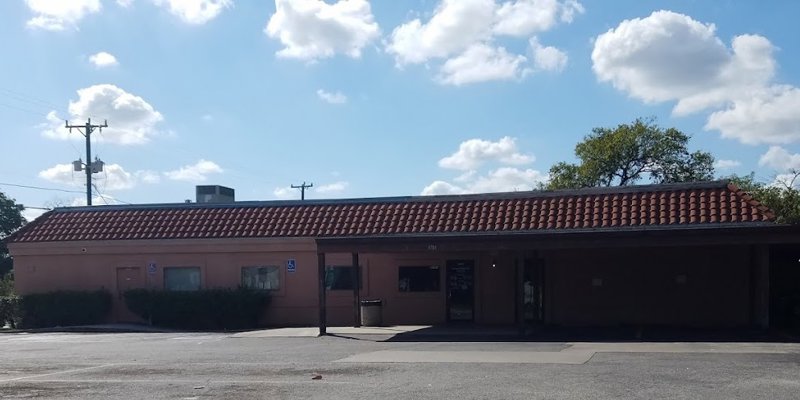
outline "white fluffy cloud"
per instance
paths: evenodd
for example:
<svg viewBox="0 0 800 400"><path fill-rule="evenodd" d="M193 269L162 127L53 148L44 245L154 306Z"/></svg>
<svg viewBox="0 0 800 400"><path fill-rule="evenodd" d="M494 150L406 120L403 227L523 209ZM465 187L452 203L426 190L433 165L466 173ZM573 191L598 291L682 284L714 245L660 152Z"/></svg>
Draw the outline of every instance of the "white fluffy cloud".
<svg viewBox="0 0 800 400"><path fill-rule="evenodd" d="M89 57L89 60L95 67L100 68L116 66L119 64L115 56L107 52L101 51Z"/></svg>
<svg viewBox="0 0 800 400"><path fill-rule="evenodd" d="M292 188L289 186L285 187L274 188L273 194L277 199L284 200L292 199L298 196L297 189Z"/></svg>
<svg viewBox="0 0 800 400"><path fill-rule="evenodd" d="M137 171L132 173L128 172L119 164L106 164L103 171L93 175L93 182L96 186L104 191L115 191L135 188L139 183L158 183L159 179L157 173L150 171ZM76 187L85 187L85 173L73 171L73 164L59 164L39 172L38 176L43 179L51 182Z"/></svg>
<svg viewBox="0 0 800 400"><path fill-rule="evenodd" d="M529 65L527 57L508 53L506 49L495 44L496 39L501 36L522 37L551 29L560 22L570 23L575 14L583 12L583 7L575 0L520 0L500 2L496 0L442 0L427 21L417 18L400 25L394 29L387 41L386 51L394 56L397 67L401 68L411 64L426 64L432 61L443 60L437 79L441 83L458 85L496 80L520 79L533 70L543 70L560 71L566 63L566 54L558 49L539 45L532 53L533 68Z"/></svg>
<svg viewBox="0 0 800 400"><path fill-rule="evenodd" d="M345 181L338 181L328 184L322 185L317 187L315 191L319 193L326 194L338 193L346 190L349 185L349 183Z"/></svg>
<svg viewBox="0 0 800 400"><path fill-rule="evenodd" d="M73 168L72 164L59 164L39 172L38 175L41 178L51 182L73 186L82 186L85 181L84 179L85 175L81 172L73 172Z"/></svg>
<svg viewBox="0 0 800 400"><path fill-rule="evenodd" d="M575 14L584 13L584 7L576 0L570 0L562 2L555 0L518 0L505 2L496 11L497 21L494 27L494 32L502 35L519 36L527 36L538 32L542 32L552 29L559 21L568 23L572 22Z"/></svg>
<svg viewBox="0 0 800 400"><path fill-rule="evenodd" d="M35 29L41 29L55 31L59 31L69 28L77 29L77 23L88 14L100 12L101 6L100 0L25 0L25 3L36 16L27 21L27 27Z"/></svg>
<svg viewBox="0 0 800 400"><path fill-rule="evenodd" d="M800 154L793 154L781 147L777 146L771 146L766 153L761 156L759 160L759 165L763 166L767 166L781 172L792 170L800 170Z"/></svg>
<svg viewBox="0 0 800 400"><path fill-rule="evenodd" d="M488 40L491 36L491 31L496 5L494 0L442 0L429 20L425 24L418 18L401 25L394 29L387 47L388 52L394 55L398 65L423 63L432 58L445 58L461 52L477 42Z"/></svg>
<svg viewBox="0 0 800 400"><path fill-rule="evenodd" d="M463 194L468 193L466 189L462 187L449 183L445 181L438 180L433 182L422 190L421 195L442 195Z"/></svg>
<svg viewBox="0 0 800 400"><path fill-rule="evenodd" d="M773 86L776 64L773 54L775 48L768 39L757 35L742 35L734 37L729 48L716 35L716 27L712 24L701 23L688 16L669 11L657 11L647 17L627 20L597 38L592 53L593 69L600 81L609 82L617 89L646 102L676 101L673 111L678 116L709 109L716 110L709 118L705 128L719 130L724 137L734 138L746 143L785 143L800 139L800 115L790 112L800 101L797 87Z"/></svg>
<svg viewBox="0 0 800 400"><path fill-rule="evenodd" d="M92 118L95 124L107 119L109 126L103 129L102 133L96 132L93 137L101 141L124 145L130 145L147 143L154 136L158 134L156 124L163 120L163 116L141 97L131 94L116 86L108 84L101 84L88 87L77 91L78 97L77 101L70 101L68 109L70 114L69 119L72 124L84 124L88 118ZM82 137L77 133L70 134L68 130L64 128L64 121L53 111L47 115L47 123L43 124L43 136L55 139L76 139Z"/></svg>
<svg viewBox="0 0 800 400"><path fill-rule="evenodd" d="M504 137L495 142L479 139L471 139L463 142L459 145L459 149L451 155L443 158L439 161L439 166L443 168L467 171L473 170L488 162L494 161L510 165L523 165L534 161L534 156L521 153L518 149L515 138L509 137Z"/></svg>
<svg viewBox="0 0 800 400"><path fill-rule="evenodd" d="M208 175L217 174L224 172L220 166L212 161L201 159L195 164L183 166L176 170L169 171L164 173L166 177L172 180L191 182L197 183L207 181Z"/></svg>
<svg viewBox="0 0 800 400"><path fill-rule="evenodd" d="M762 143L783 144L800 141L800 88L788 86L773 86L755 92L737 99L726 109L714 112L709 117L704 129L712 129L719 130L723 137L737 139L746 144L757 144Z"/></svg>
<svg viewBox="0 0 800 400"><path fill-rule="evenodd" d="M548 179L548 175L533 169L522 169L511 165L521 165L533 162L535 157L520 152L514 138L505 137L495 142L478 139L472 139L461 143L458 150L449 156L443 158L438 162L441 168L465 171L453 179L454 183L442 180L436 180L422 190L422 195L433 195L479 193L524 190L531 190ZM498 163L506 165L482 173L477 169L491 162Z"/></svg>
<svg viewBox="0 0 800 400"><path fill-rule="evenodd" d="M134 178L138 181L143 183L152 184L159 183L161 180L160 176L157 172L149 170L141 170L134 172Z"/></svg>
<svg viewBox="0 0 800 400"><path fill-rule="evenodd" d="M534 37L529 40L530 49L534 65L536 70L556 72L561 72L565 68L568 61L568 57L566 53L554 47L541 45L536 37Z"/></svg>
<svg viewBox="0 0 800 400"><path fill-rule="evenodd" d="M459 56L449 59L442 65L437 81L441 83L458 86L472 83L501 80L516 80L521 79L531 71L524 66L527 60L524 56L511 54L501 47L496 48L485 44L476 43Z"/></svg>
<svg viewBox="0 0 800 400"><path fill-rule="evenodd" d="M373 16L369 2L365 0L339 0L330 5L322 0L275 0L276 11L269 20L264 32L270 37L279 40L285 47L276 53L280 57L311 61L331 57L337 54L344 54L352 58L359 58L363 48L378 38L380 34L380 29Z"/></svg>
<svg viewBox="0 0 800 400"><path fill-rule="evenodd" d="M736 160L718 159L720 160L716 160L713 166L716 169L724 170L731 169L738 167L741 165L741 161Z"/></svg>
<svg viewBox="0 0 800 400"><path fill-rule="evenodd" d="M317 95L321 100L326 102L330 104L344 104L348 101L347 96L340 92L329 92L322 89L317 90Z"/></svg>
<svg viewBox="0 0 800 400"><path fill-rule="evenodd" d="M225 9L233 6L233 0L152 0L155 5L167 8L170 13L180 18L183 22L200 25L205 23L215 18ZM126 3L129 5L130 1Z"/></svg>
<svg viewBox="0 0 800 400"><path fill-rule="evenodd" d="M471 180L459 185L452 184L445 181L435 181L423 189L421 195L434 195L499 192L532 190L539 184L547 181L547 174L531 169L522 169L511 167L502 167L491 171L487 174L475 177Z"/></svg>

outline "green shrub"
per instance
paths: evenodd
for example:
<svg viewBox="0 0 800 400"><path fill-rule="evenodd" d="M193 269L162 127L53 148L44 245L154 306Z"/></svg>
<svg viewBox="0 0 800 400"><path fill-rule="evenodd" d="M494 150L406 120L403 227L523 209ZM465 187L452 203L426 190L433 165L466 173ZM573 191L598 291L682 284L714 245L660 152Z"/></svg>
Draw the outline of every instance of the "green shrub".
<svg viewBox="0 0 800 400"><path fill-rule="evenodd" d="M18 308L19 298L15 296L4 296L0 298L0 329L7 324L12 328L16 327L19 321L19 310Z"/></svg>
<svg viewBox="0 0 800 400"><path fill-rule="evenodd" d="M168 291L141 289L134 289L124 292L125 301L129 310L156 326L186 329L240 329L257 327L259 318L269 300L268 292L245 289L211 289L195 291Z"/></svg>
<svg viewBox="0 0 800 400"><path fill-rule="evenodd" d="M102 323L106 321L112 305L112 296L108 291L102 290L95 291L58 291L20 296L16 302L16 307L10 307L16 315L12 317L20 328L35 328L61 326L84 325Z"/></svg>
<svg viewBox="0 0 800 400"><path fill-rule="evenodd" d="M13 273L9 272L4 275L0 281L0 296L4 297L13 296L14 294L14 284Z"/></svg>

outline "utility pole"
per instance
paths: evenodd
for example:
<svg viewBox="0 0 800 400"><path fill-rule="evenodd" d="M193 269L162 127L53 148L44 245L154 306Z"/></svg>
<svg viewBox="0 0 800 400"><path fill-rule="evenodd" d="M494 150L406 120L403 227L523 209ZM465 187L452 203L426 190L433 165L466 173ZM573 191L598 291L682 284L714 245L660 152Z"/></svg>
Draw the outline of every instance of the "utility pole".
<svg viewBox="0 0 800 400"><path fill-rule="evenodd" d="M313 183L306 184L305 180L301 185L291 185L291 188L300 189L301 193L301 200L305 200L305 192L307 188L309 188L313 187Z"/></svg>
<svg viewBox="0 0 800 400"><path fill-rule="evenodd" d="M87 205L92 206L92 173L102 172L104 164L99 158L95 158L94 163L91 159L91 135L94 130L98 129L101 131L108 126L106 121L101 125L91 124L91 118L88 118L85 125L70 125L69 121L65 121L65 127L71 131L75 129L86 137L86 154L87 160L84 165L80 159L73 162L73 169L76 171L86 170L86 175Z"/></svg>

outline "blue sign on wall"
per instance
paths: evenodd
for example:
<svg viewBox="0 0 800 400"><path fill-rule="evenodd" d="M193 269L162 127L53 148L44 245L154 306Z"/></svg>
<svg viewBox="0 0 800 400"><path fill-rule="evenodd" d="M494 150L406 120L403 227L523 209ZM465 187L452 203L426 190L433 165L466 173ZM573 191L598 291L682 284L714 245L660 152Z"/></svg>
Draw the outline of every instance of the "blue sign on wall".
<svg viewBox="0 0 800 400"><path fill-rule="evenodd" d="M292 273L294 273L296 270L296 260L294 259L288 259L287 262L287 272Z"/></svg>

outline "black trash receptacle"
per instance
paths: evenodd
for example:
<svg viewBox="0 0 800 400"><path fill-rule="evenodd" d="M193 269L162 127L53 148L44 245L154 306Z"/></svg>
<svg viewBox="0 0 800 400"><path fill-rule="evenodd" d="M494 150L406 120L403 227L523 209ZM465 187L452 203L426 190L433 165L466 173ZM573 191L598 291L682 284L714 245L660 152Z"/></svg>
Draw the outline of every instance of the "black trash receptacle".
<svg viewBox="0 0 800 400"><path fill-rule="evenodd" d="M361 326L382 326L382 300L362 300L360 305L361 309Z"/></svg>

